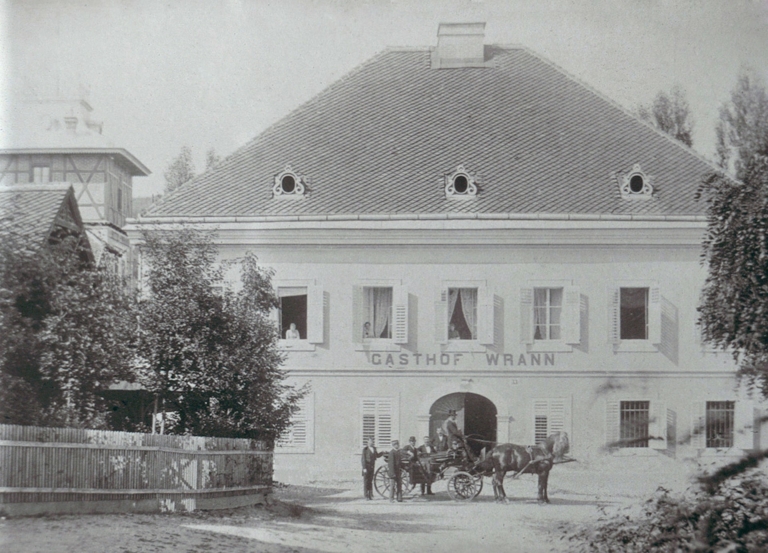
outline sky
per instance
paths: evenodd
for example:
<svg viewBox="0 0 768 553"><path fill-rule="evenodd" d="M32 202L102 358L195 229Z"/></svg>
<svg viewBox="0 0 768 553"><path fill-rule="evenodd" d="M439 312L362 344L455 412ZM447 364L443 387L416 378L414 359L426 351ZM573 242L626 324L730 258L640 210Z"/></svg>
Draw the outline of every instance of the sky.
<svg viewBox="0 0 768 553"><path fill-rule="evenodd" d="M6 132L26 96L74 95L85 90L96 119L104 121L104 133L148 166L153 175L134 178L134 197L162 193L164 170L185 144L192 149L197 170L202 172L206 151L211 148L225 157L351 70L388 46L435 46L439 22L486 21L486 43L524 45L554 62L572 75L630 110L650 102L658 92L680 84L687 94L694 120L694 148L710 160L714 157L715 127L720 105L728 99L741 67L748 66L768 79L768 0L665 0L522 1L518 0L357 0L25 0L0 0L0 132Z"/></svg>

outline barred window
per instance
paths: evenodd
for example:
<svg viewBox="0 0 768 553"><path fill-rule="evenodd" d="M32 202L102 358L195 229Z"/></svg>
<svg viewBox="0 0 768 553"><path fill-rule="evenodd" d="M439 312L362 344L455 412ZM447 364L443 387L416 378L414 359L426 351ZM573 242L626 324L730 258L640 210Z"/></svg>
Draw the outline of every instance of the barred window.
<svg viewBox="0 0 768 553"><path fill-rule="evenodd" d="M619 437L623 447L632 448L647 448L649 444L648 438L649 434L649 417L650 401L620 401L620 435Z"/></svg>
<svg viewBox="0 0 768 553"><path fill-rule="evenodd" d="M708 401L706 404L706 447L711 448L729 448L734 446L734 427L735 405L735 401Z"/></svg>

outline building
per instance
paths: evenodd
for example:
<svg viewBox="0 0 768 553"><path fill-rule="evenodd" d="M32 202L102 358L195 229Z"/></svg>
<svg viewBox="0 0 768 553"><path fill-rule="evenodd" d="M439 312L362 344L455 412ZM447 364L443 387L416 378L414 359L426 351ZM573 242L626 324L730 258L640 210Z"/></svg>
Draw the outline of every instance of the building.
<svg viewBox="0 0 768 553"><path fill-rule="evenodd" d="M533 443L557 429L569 432L574 457L607 455L719 456L757 447L761 431L754 421L758 407L736 383L731 355L711 351L701 343L696 326L696 305L706 273L699 260L705 223L703 203L694 199L698 183L713 167L691 150L661 133L524 46L484 45L484 24L442 24L436 48L392 48L367 61L210 170L171 195L136 222L129 234L148 224L170 227L186 222L217 230L222 258L233 259L252 249L275 273L274 283L282 305L275 319L285 337L298 333L298 338L282 340L291 381L312 386L291 432L279 446L275 469L279 480L358 475L363 439L373 436L379 447L431 433L456 408L465 433L487 441Z"/></svg>
<svg viewBox="0 0 768 553"><path fill-rule="evenodd" d="M126 149L115 147L109 139L102 134L103 124L94 119L92 106L84 99L56 99L31 99L20 103L13 112L14 118L9 132L5 133L0 142L0 185L8 187L31 184L42 185L65 183L72 186L89 239L97 263L110 264L120 275L127 276L129 245L123 226L131 214L132 192L132 179L136 176L146 176L151 172Z"/></svg>

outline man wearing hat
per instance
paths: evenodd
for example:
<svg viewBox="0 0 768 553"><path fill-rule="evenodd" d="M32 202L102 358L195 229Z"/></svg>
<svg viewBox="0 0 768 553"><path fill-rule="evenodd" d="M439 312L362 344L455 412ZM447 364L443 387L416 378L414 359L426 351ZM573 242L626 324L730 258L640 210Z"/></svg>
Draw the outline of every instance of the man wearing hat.
<svg viewBox="0 0 768 553"><path fill-rule="evenodd" d="M400 449L398 440L393 440L391 449L388 453L387 458L388 475L390 479L390 502L394 502L396 493L398 502L402 502L402 478L401 474L402 464L402 454Z"/></svg>
<svg viewBox="0 0 768 553"><path fill-rule="evenodd" d="M437 452L444 452L450 450L450 444L446 435L442 428L438 427L434 445Z"/></svg>
<svg viewBox="0 0 768 553"><path fill-rule="evenodd" d="M468 447L465 440L463 433L456 423L457 414L455 409L451 409L448 414L448 418L443 423L442 428L447 436L449 443L452 443L454 440L460 443L471 460L474 460L474 456Z"/></svg>

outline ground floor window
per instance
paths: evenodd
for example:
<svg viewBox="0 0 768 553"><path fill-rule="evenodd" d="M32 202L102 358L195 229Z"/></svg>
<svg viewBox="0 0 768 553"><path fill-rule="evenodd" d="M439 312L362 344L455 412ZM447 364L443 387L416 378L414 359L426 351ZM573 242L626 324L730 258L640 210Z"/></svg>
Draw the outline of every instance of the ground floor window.
<svg viewBox="0 0 768 553"><path fill-rule="evenodd" d="M729 448L734 446L734 433L735 401L706 401L706 447L711 448Z"/></svg>
<svg viewBox="0 0 768 553"><path fill-rule="evenodd" d="M539 444L545 441L551 435L556 432L564 431L566 426L567 410L566 398L553 398L551 399L535 399L533 403L534 407L534 443Z"/></svg>
<svg viewBox="0 0 768 553"><path fill-rule="evenodd" d="M649 434L650 406L650 401L620 401L620 435L619 437L623 447L632 448L647 448L649 444L648 438Z"/></svg>
<svg viewBox="0 0 768 553"><path fill-rule="evenodd" d="M291 426L277 441L277 448L283 452L307 452L312 451L314 443L314 394L311 392L299 400L296 410L291 417Z"/></svg>
<svg viewBox="0 0 768 553"><path fill-rule="evenodd" d="M395 427L396 421L394 401L392 398L361 398L360 403L361 429L360 444L361 447L366 444L368 439L373 439L376 447L382 449L389 447L394 436L393 431Z"/></svg>

